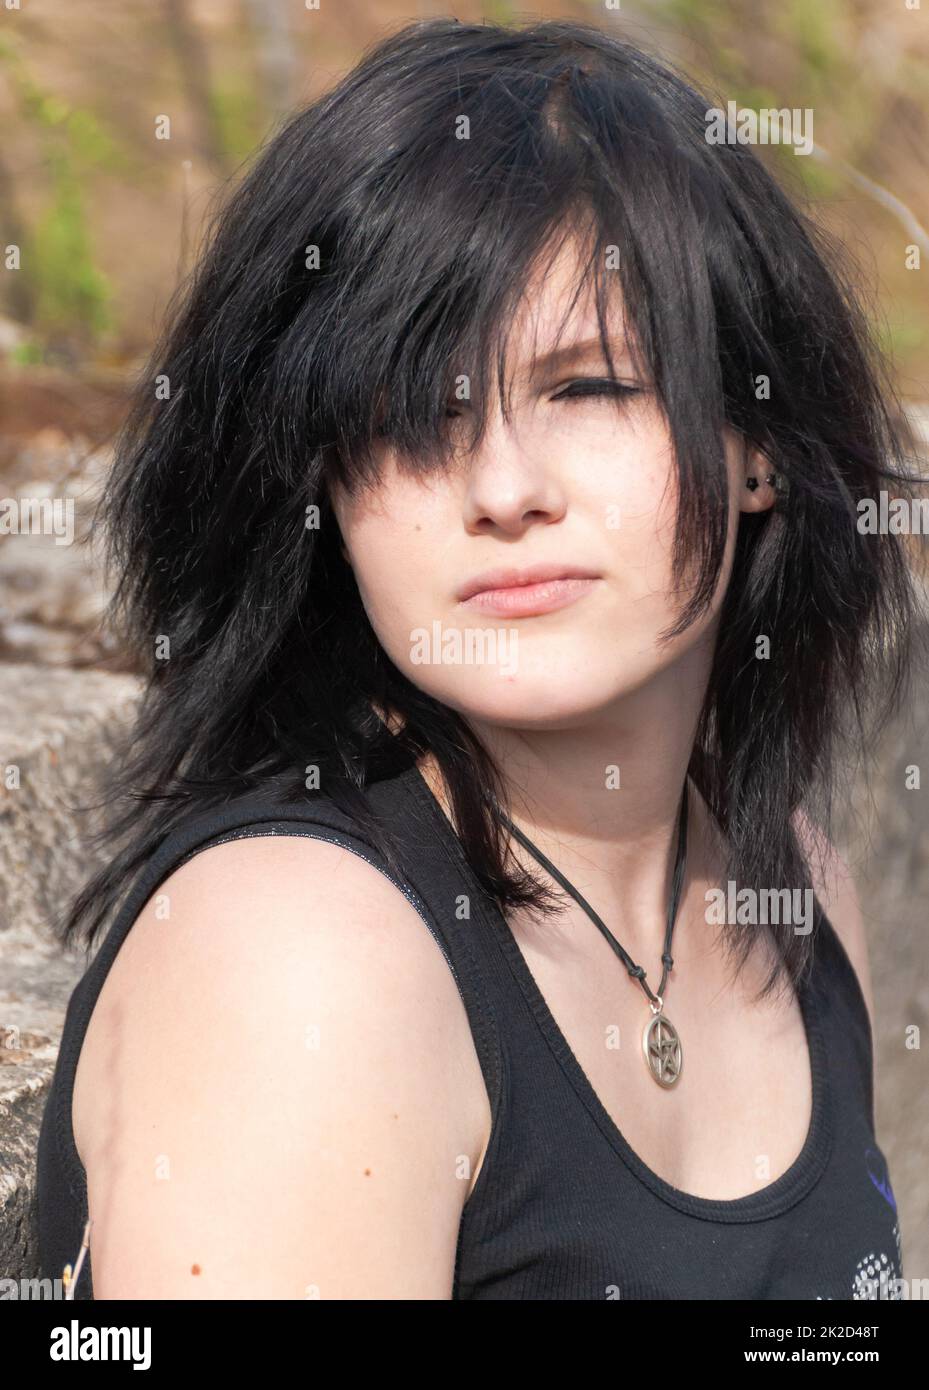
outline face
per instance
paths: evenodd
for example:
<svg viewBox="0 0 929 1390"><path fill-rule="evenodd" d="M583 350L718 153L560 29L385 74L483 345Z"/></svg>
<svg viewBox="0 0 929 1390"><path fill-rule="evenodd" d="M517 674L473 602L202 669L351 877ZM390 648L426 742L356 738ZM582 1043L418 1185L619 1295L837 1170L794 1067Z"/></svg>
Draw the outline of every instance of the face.
<svg viewBox="0 0 929 1390"><path fill-rule="evenodd" d="M418 687L474 721L514 728L553 729L578 725L653 681L675 677L675 668L711 656L718 614L728 582L740 510L761 510L775 501L764 458L747 453L736 434L725 437L730 483L729 533L725 561L710 612L671 642L659 646L658 636L673 623L687 594L670 589L678 489L669 432L650 383L636 372L618 323L612 348L617 378L629 391L611 386L599 342L593 297L579 297L557 344L557 356L549 356L573 293L577 250L568 245L545 278L531 284L508 346L515 365L512 416L504 423L497 399L479 450L461 455L447 471L422 479L402 474L386 441L380 485L353 498L335 487L331 500L370 624L391 660ZM449 409L464 415L470 403L454 400ZM745 487L749 475L760 480L755 491Z"/></svg>

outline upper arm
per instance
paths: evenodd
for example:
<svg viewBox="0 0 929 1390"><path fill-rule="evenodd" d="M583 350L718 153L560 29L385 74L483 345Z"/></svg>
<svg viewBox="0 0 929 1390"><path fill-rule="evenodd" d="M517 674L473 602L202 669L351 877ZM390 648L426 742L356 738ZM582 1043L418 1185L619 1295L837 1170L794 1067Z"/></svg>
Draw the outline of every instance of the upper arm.
<svg viewBox="0 0 929 1390"><path fill-rule="evenodd" d="M168 878L138 917L112 966L92 1019L96 1040L88 1056L81 1155L88 1175L94 1293L99 1298L448 1298L451 1294L458 1226L487 1101L463 1005L443 955L416 910L385 876L350 851L305 836L243 839L206 849Z"/></svg>
<svg viewBox="0 0 929 1390"><path fill-rule="evenodd" d="M853 876L845 860L819 830L801 813L794 822L806 852L814 888L824 910L846 950L861 987L873 1033L874 1029L874 1003L864 922Z"/></svg>

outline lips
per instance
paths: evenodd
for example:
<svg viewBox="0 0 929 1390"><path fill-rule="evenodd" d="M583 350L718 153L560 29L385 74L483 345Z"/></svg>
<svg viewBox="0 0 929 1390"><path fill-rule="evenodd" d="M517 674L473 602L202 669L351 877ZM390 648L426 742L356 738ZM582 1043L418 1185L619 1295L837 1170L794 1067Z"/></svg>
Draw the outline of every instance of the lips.
<svg viewBox="0 0 929 1390"><path fill-rule="evenodd" d="M507 591L560 580L591 580L600 577L592 571L583 567L549 563L541 563L524 569L510 568L499 568L486 571L471 578L460 587L456 595L459 602L464 602L481 593Z"/></svg>

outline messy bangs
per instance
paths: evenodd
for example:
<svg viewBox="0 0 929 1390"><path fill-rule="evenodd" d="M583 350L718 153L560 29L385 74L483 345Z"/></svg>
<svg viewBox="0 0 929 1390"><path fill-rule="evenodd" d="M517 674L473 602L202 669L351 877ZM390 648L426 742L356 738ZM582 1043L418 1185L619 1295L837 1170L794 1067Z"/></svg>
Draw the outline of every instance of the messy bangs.
<svg viewBox="0 0 929 1390"><path fill-rule="evenodd" d="M583 291L593 294L604 360L615 378L609 334L619 318L639 375L649 381L668 423L682 485L675 562L676 580L695 559L701 568L696 592L681 622L693 622L713 595L726 537L725 392L713 305L713 268L707 240L708 209L720 194L649 88L624 80L593 51L532 72L515 63L489 79L480 53L461 56L455 85L410 89L417 119L392 125L382 156L385 162L369 215L352 232L343 285L335 273L323 319L340 322L340 343L314 381L295 383L307 403L305 428L323 429L334 440L330 475L350 492L379 483L385 443L399 469L418 474L444 469L462 445L448 433L447 409L467 382L472 434L465 448L480 447L492 401L510 418L513 379L508 360L509 335L530 288L540 283L569 240L578 252L575 291L564 320ZM277 418L292 421L299 397L280 401ZM703 129L700 103L692 103L692 138ZM467 138L456 139L461 111L468 111ZM744 395L735 371L730 369L732 396ZM753 291L747 278L739 290L745 302Z"/></svg>

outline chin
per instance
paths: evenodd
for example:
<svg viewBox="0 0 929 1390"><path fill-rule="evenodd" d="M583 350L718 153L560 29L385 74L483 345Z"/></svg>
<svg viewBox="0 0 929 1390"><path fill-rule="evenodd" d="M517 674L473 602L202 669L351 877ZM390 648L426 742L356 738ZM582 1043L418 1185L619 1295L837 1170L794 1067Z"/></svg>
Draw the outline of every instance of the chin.
<svg viewBox="0 0 929 1390"><path fill-rule="evenodd" d="M582 726L625 694L624 686L606 680L602 669L590 668L586 680L582 670L566 662L548 670L507 672L503 670L459 671L455 682L417 683L435 698L472 721L518 729L556 730Z"/></svg>

